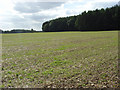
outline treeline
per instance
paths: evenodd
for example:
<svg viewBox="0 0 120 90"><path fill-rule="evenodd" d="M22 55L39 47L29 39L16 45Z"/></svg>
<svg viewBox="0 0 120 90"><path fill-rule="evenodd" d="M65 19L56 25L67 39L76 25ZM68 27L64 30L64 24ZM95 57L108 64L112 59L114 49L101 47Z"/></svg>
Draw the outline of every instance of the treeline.
<svg viewBox="0 0 120 90"><path fill-rule="evenodd" d="M97 31L101 30L99 31L114 30L120 30L120 7L119 5L115 5L117 6L114 6L110 8L102 9L98 10L98 9L91 11L86 12L85 10L82 14L79 14L81 15L67 17L59 18L45 22L43 23L42 28L43 31L47 32L66 31Z"/></svg>
<svg viewBox="0 0 120 90"><path fill-rule="evenodd" d="M41 31L32 30L34 29L29 30L21 29L12 29L14 30L6 31L0 30L0 33L30 33L39 32Z"/></svg>

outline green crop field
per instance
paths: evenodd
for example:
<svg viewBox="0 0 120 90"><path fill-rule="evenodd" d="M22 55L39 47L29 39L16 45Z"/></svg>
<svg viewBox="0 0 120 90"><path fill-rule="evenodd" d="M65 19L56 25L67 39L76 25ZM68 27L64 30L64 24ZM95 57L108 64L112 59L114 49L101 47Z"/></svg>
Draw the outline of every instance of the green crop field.
<svg viewBox="0 0 120 90"><path fill-rule="evenodd" d="M50 32L34 33L30 33L8 34L3 34L2 37L2 61L3 59L2 68L2 83L3 83L1 87L5 87L28 88L26 87L33 88L52 88L63 88L61 87L68 88L81 88L79 87L87 88L87 87L91 88L92 87L101 88L112 87L110 88L118 87L117 67L118 63L118 31L110 31L106 32Z"/></svg>

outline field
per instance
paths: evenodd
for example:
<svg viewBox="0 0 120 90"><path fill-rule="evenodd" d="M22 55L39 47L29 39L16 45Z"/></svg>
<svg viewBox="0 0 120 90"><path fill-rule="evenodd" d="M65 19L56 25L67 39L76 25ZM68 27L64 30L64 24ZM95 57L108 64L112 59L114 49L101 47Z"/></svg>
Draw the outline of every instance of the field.
<svg viewBox="0 0 120 90"><path fill-rule="evenodd" d="M68 88L88 88L86 87L93 88L108 88L108 87L112 88L116 87L117 88L119 86L117 81L118 79L117 75L118 55L118 32L116 31L109 31L107 32L55 32L33 33L11 34L3 34L2 37L2 57L3 61L2 66L2 83L3 83L1 87L5 87L28 88L26 87L33 88L57 88L63 88L61 87Z"/></svg>

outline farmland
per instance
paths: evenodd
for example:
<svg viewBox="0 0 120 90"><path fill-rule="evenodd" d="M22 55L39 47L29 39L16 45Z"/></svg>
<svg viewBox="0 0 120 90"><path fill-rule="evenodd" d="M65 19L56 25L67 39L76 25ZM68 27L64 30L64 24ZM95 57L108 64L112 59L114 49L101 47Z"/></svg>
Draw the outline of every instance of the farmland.
<svg viewBox="0 0 120 90"><path fill-rule="evenodd" d="M78 88L82 87L85 88L89 87L89 88L93 87L100 88L105 88L109 87L111 88L118 87L118 81L117 83L118 77L117 78L118 52L118 32L116 31L108 31L104 32L49 32L33 33L29 33L7 34L3 34L2 37L2 61L3 59L2 68L2 86L0 87L5 87L28 88L26 87L33 88L51 88L49 87L56 88L63 88L61 87L68 88Z"/></svg>

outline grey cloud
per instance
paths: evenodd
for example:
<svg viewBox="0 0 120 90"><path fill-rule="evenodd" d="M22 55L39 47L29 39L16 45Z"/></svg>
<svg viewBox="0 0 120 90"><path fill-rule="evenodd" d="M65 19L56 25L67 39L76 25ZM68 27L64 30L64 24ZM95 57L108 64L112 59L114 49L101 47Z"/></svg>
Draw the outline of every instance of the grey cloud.
<svg viewBox="0 0 120 90"><path fill-rule="evenodd" d="M81 13L82 11L80 13L80 11L68 10L67 9L66 13L69 17L70 14L70 16L73 15L77 15Z"/></svg>
<svg viewBox="0 0 120 90"><path fill-rule="evenodd" d="M25 19L17 15L4 15L3 17L2 15L2 20L7 23L7 22L11 23L9 22L21 22L25 20ZM6 17L7 17L7 18L6 19Z"/></svg>
<svg viewBox="0 0 120 90"><path fill-rule="evenodd" d="M104 8L111 7L117 4L117 2L96 2L98 3L94 3L93 8Z"/></svg>
<svg viewBox="0 0 120 90"><path fill-rule="evenodd" d="M120 1L119 0L118 5L120 5Z"/></svg>
<svg viewBox="0 0 120 90"><path fill-rule="evenodd" d="M18 16L15 17L15 16L11 18L11 23L13 23L14 27L23 28L32 28L37 30L41 30L42 23L46 21L47 20L49 20L55 17L55 15L50 15L52 16L49 15L37 14L34 14L30 15L26 15L22 16L25 18L22 18ZM35 21L35 22L34 23L34 21Z"/></svg>
<svg viewBox="0 0 120 90"><path fill-rule="evenodd" d="M23 22L19 22L15 21L17 22L13 22L13 26L15 29L15 27L20 28L24 29L22 28L27 29L31 29L32 28L36 30L41 30L41 27L42 23L41 22L37 23L33 22L35 23L27 21Z"/></svg>
<svg viewBox="0 0 120 90"><path fill-rule="evenodd" d="M55 15L51 15L53 16L48 15L44 15L40 14L42 15L36 14L32 14L34 15L25 16L25 17L35 21L40 22L50 19L54 18L55 17L57 16Z"/></svg>
<svg viewBox="0 0 120 90"><path fill-rule="evenodd" d="M28 21L24 18L18 17L19 16L15 16L11 18L11 21L14 22L21 22Z"/></svg>
<svg viewBox="0 0 120 90"><path fill-rule="evenodd" d="M22 3L16 3L15 7L14 8L15 10L20 12L23 13L35 13L40 11L43 10L51 9L57 7L61 6L64 2L26 2Z"/></svg>
<svg viewBox="0 0 120 90"><path fill-rule="evenodd" d="M10 30L11 26L13 28L17 28L15 27L20 28L31 29L32 28L36 30L41 30L42 24L42 23L55 17L57 15L51 15L37 14L34 14L30 15L24 15L23 17L17 16L19 15L14 15L6 16L4 16L8 18L3 20L5 21L3 22L2 20L1 24L2 22L1 27L2 28L9 28ZM4 24L6 25L3 25Z"/></svg>

